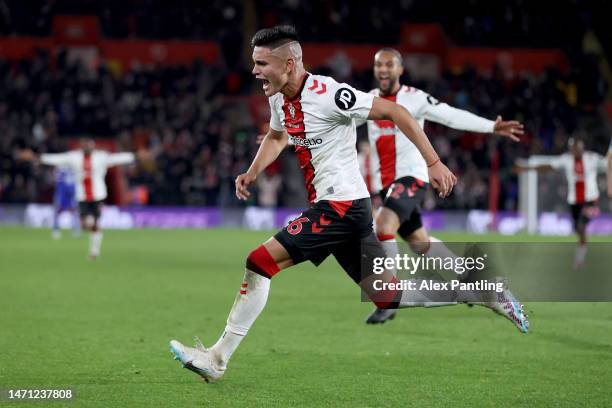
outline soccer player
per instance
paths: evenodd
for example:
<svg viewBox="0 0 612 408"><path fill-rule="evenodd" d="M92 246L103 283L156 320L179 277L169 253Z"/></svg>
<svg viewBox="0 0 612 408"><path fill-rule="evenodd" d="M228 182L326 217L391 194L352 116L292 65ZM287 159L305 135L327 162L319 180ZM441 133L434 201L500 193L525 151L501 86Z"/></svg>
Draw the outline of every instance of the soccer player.
<svg viewBox="0 0 612 408"><path fill-rule="evenodd" d="M367 125L369 142L371 146L372 155L370 171L372 192L375 196L378 192L383 205L378 209L375 219L375 230L389 257L394 257L397 252L395 237L398 233L415 253L444 258L456 256L438 239L429 235L421 220L421 207L429 181L426 162L415 146L391 120L368 120ZM374 76L379 87L369 92L379 97L394 102L407 109L423 129L425 120L439 123L454 129L482 133L496 133L518 142L518 135L523 134L523 125L516 121L503 121L499 115L494 122L440 102L430 95L416 88L400 84L400 78L403 73L402 56L396 49L384 48L375 53L374 64ZM376 308L366 319L366 323L371 324L383 323L395 317L396 311L392 309L380 309Z"/></svg>
<svg viewBox="0 0 612 408"><path fill-rule="evenodd" d="M70 168L57 167L55 175L55 187L53 204L54 206L54 213L52 233L52 236L55 240L61 238L61 232L59 226L59 217L61 213L67 211L71 214L73 227L73 235L77 237L80 233L80 226L78 217L76 213L77 204L76 201L75 180L74 173Z"/></svg>
<svg viewBox="0 0 612 408"><path fill-rule="evenodd" d="M132 163L135 159L134 153L110 153L100 150L95 150L95 141L90 138L83 138L81 142L81 149L57 154L42 154L40 160L44 164L69 168L74 172L76 184L76 197L78 201L82 228L90 231L89 248L89 255L91 259L96 259L100 254L103 235L98 223L101 213L101 207L107 196L107 189L104 179L108 168L113 166Z"/></svg>
<svg viewBox="0 0 612 408"><path fill-rule="evenodd" d="M361 268L362 256L367 261L385 254L372 230L371 202L357 162L355 118L392 119L413 142L427 162L429 179L442 197L447 197L456 182L456 178L440 160L418 123L401 106L336 82L333 78L311 74L305 71L302 59L302 51L294 29L285 25L258 31L252 39L254 67L252 73L262 81L264 93L269 99L271 113L270 128L247 172L236 178L236 196L243 201L250 196L248 188L268 165L273 162L291 139L303 170L311 207L274 236L251 252L247 257L244 280L230 312L224 332L214 346L207 350L198 340L195 348L187 347L175 339L170 342L171 350L184 366L211 382L223 376L230 358L266 304L271 278L281 270L307 260L319 265L328 255L333 255L344 270L380 307L400 307L419 306L428 301L410 292L391 289L377 291L372 281L379 278L385 283L395 282L389 270L375 276L371 270ZM496 296L489 306L509 318L523 319L516 308L510 306L512 302ZM467 293L449 291L447 298L451 301L465 301ZM367 250L360 250L363 243ZM511 296L507 290L503 296Z"/></svg>
<svg viewBox="0 0 612 408"><path fill-rule="evenodd" d="M534 170L542 171L559 170L564 170L568 186L567 202L570 208L574 229L578 238L578 243L575 250L574 267L578 269L584 265L587 252L587 235L586 228L591 218L599 214L597 203L599 196L599 191L597 183L597 177L598 171L605 171L610 166L610 162L606 163L606 159L597 153L584 150L584 141L578 138L569 138L568 143L568 153L541 159L530 166L516 166L517 171ZM610 185L607 191L610 195Z"/></svg>

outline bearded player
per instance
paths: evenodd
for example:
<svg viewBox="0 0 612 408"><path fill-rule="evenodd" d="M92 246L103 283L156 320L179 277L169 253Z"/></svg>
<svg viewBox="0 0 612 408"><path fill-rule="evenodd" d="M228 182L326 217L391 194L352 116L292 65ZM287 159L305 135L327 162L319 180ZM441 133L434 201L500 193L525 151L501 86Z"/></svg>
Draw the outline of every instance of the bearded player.
<svg viewBox="0 0 612 408"><path fill-rule="evenodd" d="M435 257L457 257L441 241L428 235L421 218L421 207L429 182L426 161L415 146L402 132L393 121L387 120L367 120L368 136L372 154L370 170L372 194L379 194L382 204L375 215L375 230L389 257L394 257L397 252L395 237L398 233L415 253ZM400 84L400 80L403 70L401 54L397 50L390 48L384 48L375 53L374 68L374 75L379 87L369 92L379 97L396 103L407 109L423 129L425 120L439 123L454 129L482 133L496 133L518 142L518 135L523 134L523 125L516 121L503 121L500 116L494 121L489 120L439 102L430 95L416 88ZM396 310L376 308L366 319L366 323L371 324L383 323L395 317Z"/></svg>

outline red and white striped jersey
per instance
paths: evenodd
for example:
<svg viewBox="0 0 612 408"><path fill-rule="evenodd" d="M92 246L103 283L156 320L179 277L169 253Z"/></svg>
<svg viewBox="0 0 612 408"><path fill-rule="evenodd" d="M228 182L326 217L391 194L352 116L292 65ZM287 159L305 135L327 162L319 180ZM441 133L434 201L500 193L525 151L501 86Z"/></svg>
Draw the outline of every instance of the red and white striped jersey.
<svg viewBox="0 0 612 408"><path fill-rule="evenodd" d="M567 153L537 162L540 164L548 164L552 167L558 170L564 170L568 184L568 191L567 200L568 204L581 204L599 199L599 190L597 184L597 174L599 170L605 171L607 164L606 159L602 156L594 152L585 151L580 159L576 159L573 154Z"/></svg>
<svg viewBox="0 0 612 408"><path fill-rule="evenodd" d="M354 119L367 119L375 96L357 90L346 84L340 84L330 77L310 74L306 74L298 94L291 100L279 92L269 98L271 111L270 128L279 131L287 131L290 141L295 147L304 176L309 198L311 204L320 200L347 201L369 197L369 193L359 170L356 146L356 128Z"/></svg>
<svg viewBox="0 0 612 408"><path fill-rule="evenodd" d="M372 147L371 171L372 177L372 193L377 192L387 187L396 180L403 177L410 176L428 182L428 173L425 161L416 147L395 125L392 121L384 120L367 121L368 127L369 142ZM423 129L425 120L436 122L455 129L467 131L487 133L494 130L494 122L465 111L452 107L445 103L441 103L430 95L416 88L402 85L397 94L381 97L379 89L373 89L369 93L392 101L401 105L408 110Z"/></svg>
<svg viewBox="0 0 612 408"><path fill-rule="evenodd" d="M116 153L112 154L104 151L96 150L89 154L85 154L82 150L76 150L63 153L53 154L41 154L41 162L48 165L68 167L73 170L75 176L77 201L97 201L104 200L107 196L107 190L104 178L108 168L116 165L133 163L134 159L134 153Z"/></svg>

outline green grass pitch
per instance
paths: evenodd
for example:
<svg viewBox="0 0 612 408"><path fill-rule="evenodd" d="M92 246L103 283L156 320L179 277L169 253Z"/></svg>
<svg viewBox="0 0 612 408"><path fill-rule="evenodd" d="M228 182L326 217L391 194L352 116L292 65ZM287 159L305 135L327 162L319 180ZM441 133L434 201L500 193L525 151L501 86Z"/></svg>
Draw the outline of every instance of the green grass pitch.
<svg viewBox="0 0 612 408"><path fill-rule="evenodd" d="M222 382L208 385L173 360L167 344L172 337L190 344L195 334L208 346L217 340L240 284L247 252L268 237L269 233L232 230L156 230L106 231L101 259L90 261L86 258L87 238L73 239L67 232L60 241L52 241L48 230L0 228L0 388L73 388L75 401L49 403L54 407L89 407L348 406L352 407L507 406L612 406L612 303L527 303L533 330L523 336L507 321L484 308L463 306L402 310L394 321L381 326L366 326L363 319L373 306L360 302L359 290L331 258L318 269L307 263L281 272L273 281L268 305L236 353ZM466 240L474 238L466 235L435 234L441 239ZM0 406L48 406L45 402L11 404L0 400ZM502 239L493 235L479 239Z"/></svg>

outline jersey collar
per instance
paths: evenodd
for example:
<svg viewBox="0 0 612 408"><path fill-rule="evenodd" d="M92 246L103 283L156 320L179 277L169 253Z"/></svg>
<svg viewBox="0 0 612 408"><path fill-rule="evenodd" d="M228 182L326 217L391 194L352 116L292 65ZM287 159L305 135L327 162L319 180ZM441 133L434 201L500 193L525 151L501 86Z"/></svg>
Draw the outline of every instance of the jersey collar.
<svg viewBox="0 0 612 408"><path fill-rule="evenodd" d="M302 92L306 83L307 79L308 78L310 74L307 72L305 72L304 76L303 74L302 82L300 87L296 93L293 97L289 98L285 96L285 100L286 99L290 101L294 101L300 98Z"/></svg>

